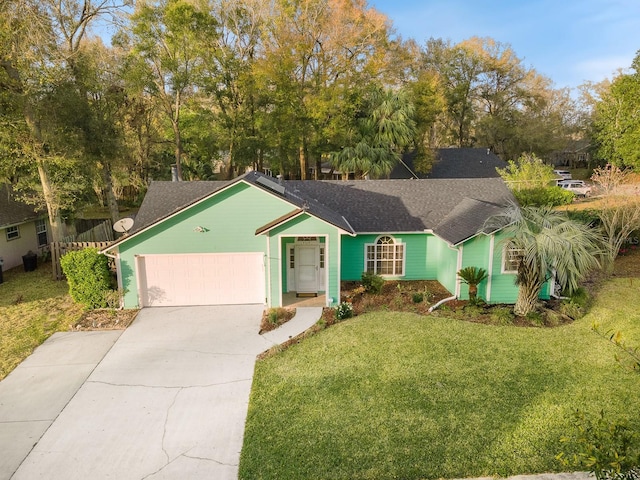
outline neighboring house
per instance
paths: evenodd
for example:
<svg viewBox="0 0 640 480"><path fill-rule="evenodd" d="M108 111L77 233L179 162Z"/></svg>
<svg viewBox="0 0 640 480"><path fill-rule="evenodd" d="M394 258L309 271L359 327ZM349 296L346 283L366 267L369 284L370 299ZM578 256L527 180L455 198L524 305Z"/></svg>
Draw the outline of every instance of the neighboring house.
<svg viewBox="0 0 640 480"><path fill-rule="evenodd" d="M591 147L589 141L585 139L573 140L568 143L564 150L555 152L551 155L551 163L556 166L568 166L572 168L586 168L590 166L592 158L590 153Z"/></svg>
<svg viewBox="0 0 640 480"><path fill-rule="evenodd" d="M496 168L505 168L508 164L486 148L442 148L437 150L435 160L429 173L419 173L414 163L416 153L409 153L402 156L402 161L397 164L392 171L389 178L393 179L428 178L435 179L458 178L499 178Z"/></svg>
<svg viewBox="0 0 640 480"><path fill-rule="evenodd" d="M513 254L502 241L500 232L479 233L486 220L514 199L501 179L325 181L285 181L280 183L260 173L252 172L227 182L152 182L130 233L104 250L116 258L120 288L124 290L124 307L259 303L274 307L283 305L283 294L294 291L299 295L325 295L327 307L340 302L340 281L359 280L363 271L369 270L389 279L414 280L437 280L455 296L466 299L468 289L457 277L456 271L468 265L488 270L489 278L479 286L479 296L491 303L513 303L517 296Z"/></svg>
<svg viewBox="0 0 640 480"><path fill-rule="evenodd" d="M22 257L30 251L35 253L48 246L48 236L49 224L46 216L36 212L33 207L15 199L12 189L4 183L0 188L0 256L3 260L3 271L23 264Z"/></svg>

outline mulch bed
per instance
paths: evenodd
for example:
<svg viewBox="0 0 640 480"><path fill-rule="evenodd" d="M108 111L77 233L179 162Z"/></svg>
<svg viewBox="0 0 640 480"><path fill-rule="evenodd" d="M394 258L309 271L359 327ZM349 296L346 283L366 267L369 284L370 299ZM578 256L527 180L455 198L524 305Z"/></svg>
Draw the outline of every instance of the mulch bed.
<svg viewBox="0 0 640 480"><path fill-rule="evenodd" d="M263 313L259 334L274 330L294 317L296 313L296 308L272 308L270 309L266 309Z"/></svg>
<svg viewBox="0 0 640 480"><path fill-rule="evenodd" d="M123 309L119 310L113 309L96 309L85 312L81 318L72 328L73 331L111 330L126 329L134 320L139 310L133 309Z"/></svg>

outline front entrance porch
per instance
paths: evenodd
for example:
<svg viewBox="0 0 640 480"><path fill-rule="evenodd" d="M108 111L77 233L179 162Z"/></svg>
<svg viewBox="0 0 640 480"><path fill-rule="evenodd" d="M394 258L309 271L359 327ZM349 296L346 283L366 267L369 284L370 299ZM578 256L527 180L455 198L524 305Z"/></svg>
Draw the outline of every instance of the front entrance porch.
<svg viewBox="0 0 640 480"><path fill-rule="evenodd" d="M312 297L297 297L297 292L287 292L282 295L282 301L283 307L297 308L298 307L324 307L326 304L326 294L318 294L318 296Z"/></svg>

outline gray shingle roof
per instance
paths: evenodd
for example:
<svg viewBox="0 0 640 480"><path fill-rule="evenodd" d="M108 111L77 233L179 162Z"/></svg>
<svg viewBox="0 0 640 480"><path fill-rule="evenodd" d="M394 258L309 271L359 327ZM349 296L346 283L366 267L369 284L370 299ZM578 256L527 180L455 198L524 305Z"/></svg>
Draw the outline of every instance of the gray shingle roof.
<svg viewBox="0 0 640 480"><path fill-rule="evenodd" d="M357 233L372 232L418 232L430 229L435 231L445 219L449 221L453 220L452 212L457 211L466 216L466 210L455 210L467 198L493 206L503 206L513 202L513 196L500 178L487 179L379 180L357 181L287 181L287 187L298 191L311 201L323 204L330 209L341 212ZM461 223L456 231L440 228L441 237L455 244L462 234L466 238L474 235L487 217L483 215L479 224L473 224L468 220ZM482 209L475 213L484 215L488 210Z"/></svg>
<svg viewBox="0 0 640 480"><path fill-rule="evenodd" d="M205 181L183 182L153 181L150 185L135 219L130 235L146 227L179 211L202 198L218 190L231 183L230 181Z"/></svg>
<svg viewBox="0 0 640 480"><path fill-rule="evenodd" d="M514 200L501 178L482 178L478 179L379 180L349 181L283 181L284 195L280 195L293 205L350 233L392 233L433 231L450 243L455 244L476 234L486 219ZM230 182L152 182L134 223L133 234L183 209L205 197L236 181L244 180L264 190L271 190L266 186L255 181L261 177L277 183L274 178L251 172Z"/></svg>
<svg viewBox="0 0 640 480"><path fill-rule="evenodd" d="M11 188L5 184L0 184L0 228L18 224L28 221L36 219L42 215L37 213L33 205L28 205L22 202L16 200Z"/></svg>
<svg viewBox="0 0 640 480"><path fill-rule="evenodd" d="M494 168L505 168L507 163L485 148L443 148L437 150L437 157L429 174L421 174L416 172L414 164L415 153L405 154L403 158L404 165L400 162L393 170L389 178L396 179L408 179L414 177L407 167L413 171L420 178L442 179L447 178L495 178L500 177Z"/></svg>
<svg viewBox="0 0 640 480"><path fill-rule="evenodd" d="M504 208L504 206L469 198L464 198L438 225L434 230L434 233L454 245L458 244L474 235L474 234L484 230L485 221L492 216L499 214Z"/></svg>

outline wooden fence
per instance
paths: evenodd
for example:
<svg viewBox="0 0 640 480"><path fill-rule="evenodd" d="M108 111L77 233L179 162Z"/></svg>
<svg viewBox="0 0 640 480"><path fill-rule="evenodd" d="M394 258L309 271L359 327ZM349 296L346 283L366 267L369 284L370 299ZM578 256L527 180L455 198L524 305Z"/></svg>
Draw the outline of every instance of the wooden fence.
<svg viewBox="0 0 640 480"><path fill-rule="evenodd" d="M51 244L52 270L54 280L62 280L64 277L60 264L60 258L69 251L76 251L92 247L102 249L110 245L113 242L57 242ZM112 260L113 259L109 259L111 264Z"/></svg>
<svg viewBox="0 0 640 480"><path fill-rule="evenodd" d="M79 242L97 242L114 241L114 232L110 220L105 220L105 221L86 231L79 234L62 238L62 242L68 243Z"/></svg>

